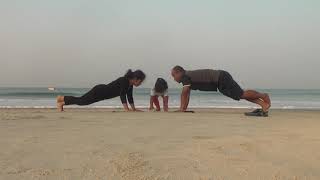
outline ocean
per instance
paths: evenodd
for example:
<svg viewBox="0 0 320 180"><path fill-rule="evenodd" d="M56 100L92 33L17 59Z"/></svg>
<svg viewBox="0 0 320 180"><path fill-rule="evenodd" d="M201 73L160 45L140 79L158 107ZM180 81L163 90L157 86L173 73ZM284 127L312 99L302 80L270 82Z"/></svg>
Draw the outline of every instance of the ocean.
<svg viewBox="0 0 320 180"><path fill-rule="evenodd" d="M53 91L46 88L0 88L0 108L52 108L56 107L55 102L56 95L62 95L81 96L89 90L88 88L57 88ZM320 109L320 90L284 89L258 89L258 91L266 92L270 94L272 101L272 109ZM239 102L226 97L217 92L208 92L192 91L189 107L196 108L254 108L258 106L243 100ZM142 108L147 108L149 105L149 101L150 89L144 88L135 88L134 93L134 97L136 106ZM122 107L119 97L112 99L106 100L84 107L89 108L117 108ZM169 89L169 93L170 97L169 104L170 107L178 107L180 102L180 95L181 89ZM71 107L81 107L79 106L68 106Z"/></svg>

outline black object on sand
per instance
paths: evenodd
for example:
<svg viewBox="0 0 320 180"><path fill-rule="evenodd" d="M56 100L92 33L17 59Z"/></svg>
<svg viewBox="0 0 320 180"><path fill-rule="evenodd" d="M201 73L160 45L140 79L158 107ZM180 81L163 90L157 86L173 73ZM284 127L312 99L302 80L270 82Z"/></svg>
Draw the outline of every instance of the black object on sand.
<svg viewBox="0 0 320 180"><path fill-rule="evenodd" d="M268 117L268 115L269 117L268 112L263 112L262 109L257 109L251 112L249 112L243 113L247 116L251 116L260 117Z"/></svg>

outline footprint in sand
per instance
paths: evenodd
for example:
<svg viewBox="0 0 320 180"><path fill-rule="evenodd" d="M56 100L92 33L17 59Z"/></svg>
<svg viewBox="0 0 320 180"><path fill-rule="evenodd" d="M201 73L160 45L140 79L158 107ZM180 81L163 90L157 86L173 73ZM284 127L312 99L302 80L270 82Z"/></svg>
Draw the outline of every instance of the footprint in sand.
<svg viewBox="0 0 320 180"><path fill-rule="evenodd" d="M44 119L47 117L42 115L41 115L38 115L34 116L29 116L19 117L22 119L31 119L35 120Z"/></svg>
<svg viewBox="0 0 320 180"><path fill-rule="evenodd" d="M15 114L7 113L6 112L2 114L1 113L0 120L17 120L20 118L14 115Z"/></svg>
<svg viewBox="0 0 320 180"><path fill-rule="evenodd" d="M240 148L244 151L248 152L252 152L254 149L253 145L252 145L249 143L243 143L239 144Z"/></svg>
<svg viewBox="0 0 320 180"><path fill-rule="evenodd" d="M214 137L210 136L193 136L192 139L199 140L207 140L214 139Z"/></svg>
<svg viewBox="0 0 320 180"><path fill-rule="evenodd" d="M120 175L121 178L126 179L151 179L152 176L151 167L148 166L148 162L144 159L143 154L139 152L133 152L129 153L123 153L119 155L118 155L111 161L110 162L114 169L113 171L114 175Z"/></svg>

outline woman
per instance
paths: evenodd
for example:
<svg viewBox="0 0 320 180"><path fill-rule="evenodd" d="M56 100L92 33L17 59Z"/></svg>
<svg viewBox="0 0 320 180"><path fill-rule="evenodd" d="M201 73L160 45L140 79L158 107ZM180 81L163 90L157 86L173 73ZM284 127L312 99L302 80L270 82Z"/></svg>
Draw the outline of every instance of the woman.
<svg viewBox="0 0 320 180"><path fill-rule="evenodd" d="M57 96L57 107L59 111L63 111L63 106L66 105L80 105L80 106L92 104L102 100L114 98L120 96L121 101L126 112L127 111L140 111L135 108L134 102L132 94L133 90L133 86L137 87L140 86L145 79L145 73L140 70L133 71L129 69L125 76L121 77L107 85L103 84L98 85L93 88L88 92L81 97L65 96ZM130 104L131 110L127 103L127 99Z"/></svg>

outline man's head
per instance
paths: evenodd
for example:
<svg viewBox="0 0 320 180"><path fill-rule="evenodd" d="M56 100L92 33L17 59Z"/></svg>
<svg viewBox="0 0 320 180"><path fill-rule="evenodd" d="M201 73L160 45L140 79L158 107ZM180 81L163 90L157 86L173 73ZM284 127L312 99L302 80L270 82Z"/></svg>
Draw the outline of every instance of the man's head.
<svg viewBox="0 0 320 180"><path fill-rule="evenodd" d="M172 76L176 82L180 83L182 78L185 74L185 71L183 67L179 66L176 66L172 69L171 74Z"/></svg>

